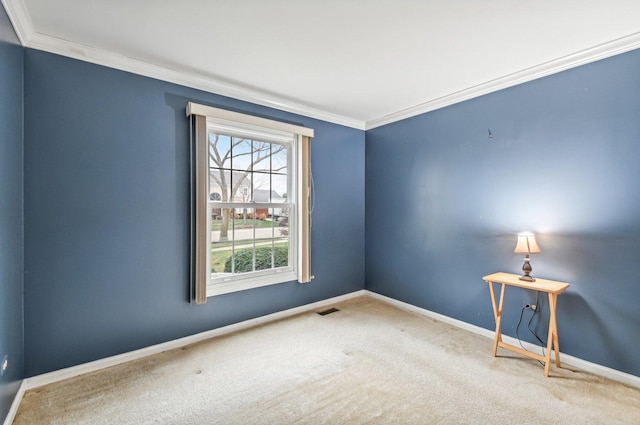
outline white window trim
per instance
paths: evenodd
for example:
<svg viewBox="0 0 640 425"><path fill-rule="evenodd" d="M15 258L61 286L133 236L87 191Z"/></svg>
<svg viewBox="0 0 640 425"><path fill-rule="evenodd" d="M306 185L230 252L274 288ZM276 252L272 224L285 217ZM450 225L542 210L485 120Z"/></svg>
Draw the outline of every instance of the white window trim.
<svg viewBox="0 0 640 425"><path fill-rule="evenodd" d="M283 122L240 113L190 102L187 105L187 116L195 115L199 115L217 119L256 126L305 136L314 138L314 130L309 128Z"/></svg>
<svg viewBox="0 0 640 425"><path fill-rule="evenodd" d="M202 290L197 287L203 282L192 282L193 287L192 296L196 303L205 303L207 297L245 290L269 285L297 280L302 283L309 282L313 277L310 273L310 237L309 188L310 160L308 140L314 136L314 130L309 128L198 104L189 102L187 106L187 116L197 115L212 119L221 126L226 122L232 125L237 124L246 127L255 127L294 135L292 149L294 162L292 181L295 197L293 202L295 213L290 225L296 228L296 240L290 240L290 249L292 253L290 267L253 272L246 278L235 276L233 281L211 284L206 284L206 297L202 297ZM210 220L206 219L206 258L205 262L207 282L210 278ZM301 172L306 165L307 171ZM305 149L300 148L305 143ZM306 183L307 187L303 188Z"/></svg>

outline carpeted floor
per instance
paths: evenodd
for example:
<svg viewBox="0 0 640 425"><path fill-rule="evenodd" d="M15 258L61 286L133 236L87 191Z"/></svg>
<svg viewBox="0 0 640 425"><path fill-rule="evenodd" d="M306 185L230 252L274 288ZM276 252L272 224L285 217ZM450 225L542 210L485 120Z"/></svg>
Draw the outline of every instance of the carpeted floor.
<svg viewBox="0 0 640 425"><path fill-rule="evenodd" d="M324 316L309 313L150 357L28 391L18 411L14 424L181 424L514 424L640 424L640 390L571 368L556 369L552 364L550 378L543 377L543 367L536 361L502 350L496 359L491 356L492 340L396 308L368 297L361 297L336 305L340 311Z"/></svg>

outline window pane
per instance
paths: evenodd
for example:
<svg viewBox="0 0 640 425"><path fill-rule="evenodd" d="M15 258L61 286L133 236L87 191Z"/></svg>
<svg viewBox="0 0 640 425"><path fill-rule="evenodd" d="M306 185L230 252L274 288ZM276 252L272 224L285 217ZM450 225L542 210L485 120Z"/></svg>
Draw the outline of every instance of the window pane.
<svg viewBox="0 0 640 425"><path fill-rule="evenodd" d="M211 211L211 269L212 277L221 277L231 274L231 259L233 252L233 243L232 232L229 225L233 209L219 209L213 208Z"/></svg>
<svg viewBox="0 0 640 425"><path fill-rule="evenodd" d="M227 170L217 169L210 169L209 174L209 201L217 201L226 202L230 200L230 194L231 172Z"/></svg>
<svg viewBox="0 0 640 425"><path fill-rule="evenodd" d="M253 166L254 171L258 171L269 172L270 168L271 158L271 150L272 144L267 142L253 141Z"/></svg>
<svg viewBox="0 0 640 425"><path fill-rule="evenodd" d="M254 240L255 234L255 230L254 210L250 208L236 208L233 223L234 255L234 273L244 273L254 271L254 255L255 245Z"/></svg>
<svg viewBox="0 0 640 425"><path fill-rule="evenodd" d="M289 150L286 146L277 144L273 144L272 149L271 167L271 171L275 173L287 174L288 160Z"/></svg>
<svg viewBox="0 0 640 425"><path fill-rule="evenodd" d="M252 200L255 202L262 202L260 203L271 202L272 197L270 189L270 175L263 173L253 173L253 195Z"/></svg>
<svg viewBox="0 0 640 425"><path fill-rule="evenodd" d="M286 175L275 174L271 176L272 184L272 194L273 194L271 202L276 203L288 202L288 189L287 191L288 179Z"/></svg>
<svg viewBox="0 0 640 425"><path fill-rule="evenodd" d="M245 170L250 171L252 162L252 145L251 140L243 139L235 137L233 138L232 155L232 168L236 170Z"/></svg>
<svg viewBox="0 0 640 425"><path fill-rule="evenodd" d="M274 229L274 249L273 251L274 267L285 267L289 265L289 250L290 242L288 210L284 211L281 209L272 209L272 213L279 213L278 220L274 224L278 227Z"/></svg>
<svg viewBox="0 0 640 425"><path fill-rule="evenodd" d="M210 167L231 169L231 138L225 135L221 135L210 132L208 133L209 147L209 165Z"/></svg>
<svg viewBox="0 0 640 425"><path fill-rule="evenodd" d="M250 173L243 172L237 171L233 171L231 178L232 183L231 186L231 202L249 202L251 194L251 182Z"/></svg>

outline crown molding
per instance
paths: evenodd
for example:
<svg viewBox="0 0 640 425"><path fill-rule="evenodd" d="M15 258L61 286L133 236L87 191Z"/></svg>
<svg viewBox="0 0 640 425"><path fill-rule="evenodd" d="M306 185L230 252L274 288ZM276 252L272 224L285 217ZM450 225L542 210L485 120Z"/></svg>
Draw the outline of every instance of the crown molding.
<svg viewBox="0 0 640 425"><path fill-rule="evenodd" d="M364 121L329 112L253 89L220 81L213 78L203 76L196 73L165 67L78 43L42 34L35 31L29 14L23 1L19 0L0 0L3 5L21 43L25 47L48 52L144 76L169 82L244 101L341 125L362 130L366 127Z"/></svg>
<svg viewBox="0 0 640 425"><path fill-rule="evenodd" d="M633 34L602 44L535 66L447 95L383 117L367 121L364 130L368 130L415 116L500 90L537 79L626 52L640 48L640 31Z"/></svg>
<svg viewBox="0 0 640 425"><path fill-rule="evenodd" d="M0 0L12 24L20 43L24 46L26 46L28 39L34 32L33 25L29 14L23 1L17 0Z"/></svg>
<svg viewBox="0 0 640 425"><path fill-rule="evenodd" d="M133 58L35 32L28 10L22 0L1 0L22 46L56 54L124 71L189 87L224 96L357 129L368 130L396 122L487 94L629 51L640 48L640 32L636 33L605 43L535 66L500 77L384 116L366 121L360 120L329 112L240 85L235 85L196 73L160 66Z"/></svg>
<svg viewBox="0 0 640 425"><path fill-rule="evenodd" d="M364 130L365 122L325 111L272 95L248 88L223 82L191 72L165 67L115 53L38 33L33 33L26 40L25 47L36 49L140 75L169 82L244 101L329 122L354 128Z"/></svg>

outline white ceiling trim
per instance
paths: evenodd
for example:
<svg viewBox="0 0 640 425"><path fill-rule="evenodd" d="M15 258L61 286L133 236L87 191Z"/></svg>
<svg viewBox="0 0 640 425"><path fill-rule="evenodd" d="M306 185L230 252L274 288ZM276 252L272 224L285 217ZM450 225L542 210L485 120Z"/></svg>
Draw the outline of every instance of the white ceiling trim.
<svg viewBox="0 0 640 425"><path fill-rule="evenodd" d="M315 108L253 89L224 82L197 74L160 66L133 58L35 32L30 16L22 0L0 0L4 6L22 45L26 47L44 51L149 77L264 106L362 130L368 130L448 106L483 95L530 81L595 61L640 48L640 32L621 38L477 85L388 115L371 120L366 122Z"/></svg>
<svg viewBox="0 0 640 425"><path fill-rule="evenodd" d="M26 46L26 42L29 36L34 33L32 21L23 1L15 0L1 0L2 3L13 26L17 36L23 46Z"/></svg>
<svg viewBox="0 0 640 425"><path fill-rule="evenodd" d="M377 119L366 121L365 130L371 129L425 113L448 106L486 94L551 75L566 70L629 51L640 48L640 32L615 40L520 71L435 99L395 113Z"/></svg>
<svg viewBox="0 0 640 425"><path fill-rule="evenodd" d="M132 73L157 79L256 104L362 130L365 128L365 122L314 108L285 99L237 85L222 82L193 73L172 69L85 45L35 32L29 13L21 0L1 0L10 19L20 41L24 47L36 49Z"/></svg>
<svg viewBox="0 0 640 425"><path fill-rule="evenodd" d="M153 78L204 91L277 109L362 130L366 127L364 122L310 107L305 105L237 85L221 82L211 78L207 78L197 74L160 66L122 55L37 33L34 33L26 39L25 47L36 49L140 75Z"/></svg>

